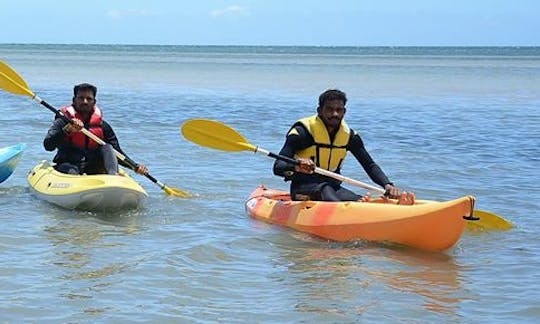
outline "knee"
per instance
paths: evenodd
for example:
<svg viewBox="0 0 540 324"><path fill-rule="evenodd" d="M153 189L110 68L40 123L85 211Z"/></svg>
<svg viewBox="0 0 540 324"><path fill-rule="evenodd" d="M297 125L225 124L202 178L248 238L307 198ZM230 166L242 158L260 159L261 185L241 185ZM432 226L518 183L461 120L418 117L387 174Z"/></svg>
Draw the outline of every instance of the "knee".
<svg viewBox="0 0 540 324"><path fill-rule="evenodd" d="M108 143L106 144L105 144L100 147L100 151L102 155L114 155L114 149L112 145Z"/></svg>
<svg viewBox="0 0 540 324"><path fill-rule="evenodd" d="M331 186L327 184L323 184L319 189L320 195L320 200L327 201L341 201L341 200L337 194L335 189Z"/></svg>
<svg viewBox="0 0 540 324"><path fill-rule="evenodd" d="M111 144L107 143L103 145L102 144L101 149L103 151L112 151L113 148Z"/></svg>

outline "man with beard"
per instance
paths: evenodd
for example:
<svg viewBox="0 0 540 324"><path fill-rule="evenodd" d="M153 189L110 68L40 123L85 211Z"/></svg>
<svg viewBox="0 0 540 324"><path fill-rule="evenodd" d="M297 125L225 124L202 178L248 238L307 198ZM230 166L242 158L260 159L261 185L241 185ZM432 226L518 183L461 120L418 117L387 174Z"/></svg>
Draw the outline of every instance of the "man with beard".
<svg viewBox="0 0 540 324"><path fill-rule="evenodd" d="M346 112L347 97L345 93L336 89L324 91L319 97L319 104L315 115L298 120L290 129L286 137L286 141L279 154L296 159L298 163L294 164L278 160L274 164L273 171L275 175L284 177L286 181L291 181L290 190L292 200L346 201L366 200L370 198L364 198L341 186L341 182L329 177L314 173L315 166L339 174L347 151L351 152L362 166L371 179L386 190L386 195L392 198L399 198L400 204L414 204L414 194L402 192L390 181L382 170L373 160L365 148L362 140L358 133L349 128L343 119Z"/></svg>
<svg viewBox="0 0 540 324"><path fill-rule="evenodd" d="M53 160L56 164L55 168L60 172L72 174L118 174L118 161L113 149L125 155L121 149L117 138L112 128L103 118L101 110L96 104L97 87L87 83L82 83L74 87L74 95L72 99L72 105L61 108L62 113L73 121L69 123L58 116L53 122L44 140L44 148L48 151L59 150ZM80 131L84 128L104 141L106 145L99 145ZM135 171L140 174L146 174L148 171L145 165L140 164ZM129 167L126 163L120 160L120 164Z"/></svg>

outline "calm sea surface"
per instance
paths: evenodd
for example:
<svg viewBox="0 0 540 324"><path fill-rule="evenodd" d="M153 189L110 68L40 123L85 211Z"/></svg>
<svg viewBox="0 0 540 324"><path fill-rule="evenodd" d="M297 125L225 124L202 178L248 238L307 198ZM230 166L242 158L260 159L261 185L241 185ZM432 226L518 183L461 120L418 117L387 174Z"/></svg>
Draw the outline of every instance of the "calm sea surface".
<svg viewBox="0 0 540 324"><path fill-rule="evenodd" d="M540 193L540 48L369 48L43 45L0 45L0 59L14 67L42 99L57 107L70 103L74 83L89 82L98 85L98 101L119 137L124 151L135 160L148 165L152 175L162 182L195 193L195 199L170 198L144 177L137 177L150 195L142 210L112 214L96 214L61 210L35 198L29 190L25 174L41 160L53 158L42 146L42 140L53 117L50 112L27 97L0 92L0 147L26 142L27 149L14 175L0 186L0 322L88 322L307 323L399 322L412 323L535 322L540 316ZM323 90L336 87L349 94L347 122L361 133L372 156L395 183L425 199L445 200L468 194L476 195L479 208L497 213L514 222L517 228L507 232L466 233L453 250L441 255L362 242L333 243L247 218L243 201L258 184L287 189L287 184L271 174L272 161L256 154L213 151L187 142L179 133L180 124L190 118L220 119L242 133L250 142L271 151L279 151L290 123L315 111L317 97ZM343 170L346 176L370 182L352 157Z"/></svg>

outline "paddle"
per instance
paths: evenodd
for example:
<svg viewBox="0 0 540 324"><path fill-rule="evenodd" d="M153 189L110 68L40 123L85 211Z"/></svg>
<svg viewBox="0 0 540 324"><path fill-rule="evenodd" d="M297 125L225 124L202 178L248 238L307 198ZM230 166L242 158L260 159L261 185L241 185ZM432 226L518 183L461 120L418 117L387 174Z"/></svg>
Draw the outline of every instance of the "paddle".
<svg viewBox="0 0 540 324"><path fill-rule="evenodd" d="M72 121L61 112L40 98L30 90L25 80L13 69L8 65L2 61L0 61L0 88L8 92L20 95L30 96L35 101L44 106L48 109L67 122L71 123ZM169 195L185 198L191 197L191 194L177 188L170 188L147 173L144 175ZM133 170L137 170L138 164L123 154L113 149L118 159L123 161L130 166ZM102 145L106 144L104 141L86 129L84 127L81 131L87 136L99 144Z"/></svg>
<svg viewBox="0 0 540 324"><path fill-rule="evenodd" d="M236 152L241 151L250 151L264 155L274 159L285 161L291 163L298 163L295 159L273 153L249 143L247 139L235 130L227 125L217 121L205 119L192 119L185 122L180 129L185 138L197 144L202 146L224 151ZM467 228L474 230L507 230L513 227L511 223L500 216L490 212L485 211L475 210L474 215L481 219L471 222L467 222ZM367 184L321 168L316 167L315 172L316 173L330 177L346 183L381 193L385 193L384 189Z"/></svg>

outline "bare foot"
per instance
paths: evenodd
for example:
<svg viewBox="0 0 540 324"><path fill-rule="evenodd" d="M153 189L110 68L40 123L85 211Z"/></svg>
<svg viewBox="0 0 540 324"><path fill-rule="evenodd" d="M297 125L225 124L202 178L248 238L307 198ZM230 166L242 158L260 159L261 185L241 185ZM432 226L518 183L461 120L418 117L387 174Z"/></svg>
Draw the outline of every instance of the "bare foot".
<svg viewBox="0 0 540 324"><path fill-rule="evenodd" d="M370 202L371 200L371 195L369 192L367 193L358 200L361 202Z"/></svg>
<svg viewBox="0 0 540 324"><path fill-rule="evenodd" d="M400 196L398 200L398 204L401 205L414 205L415 201L415 196L413 192L403 192Z"/></svg>

